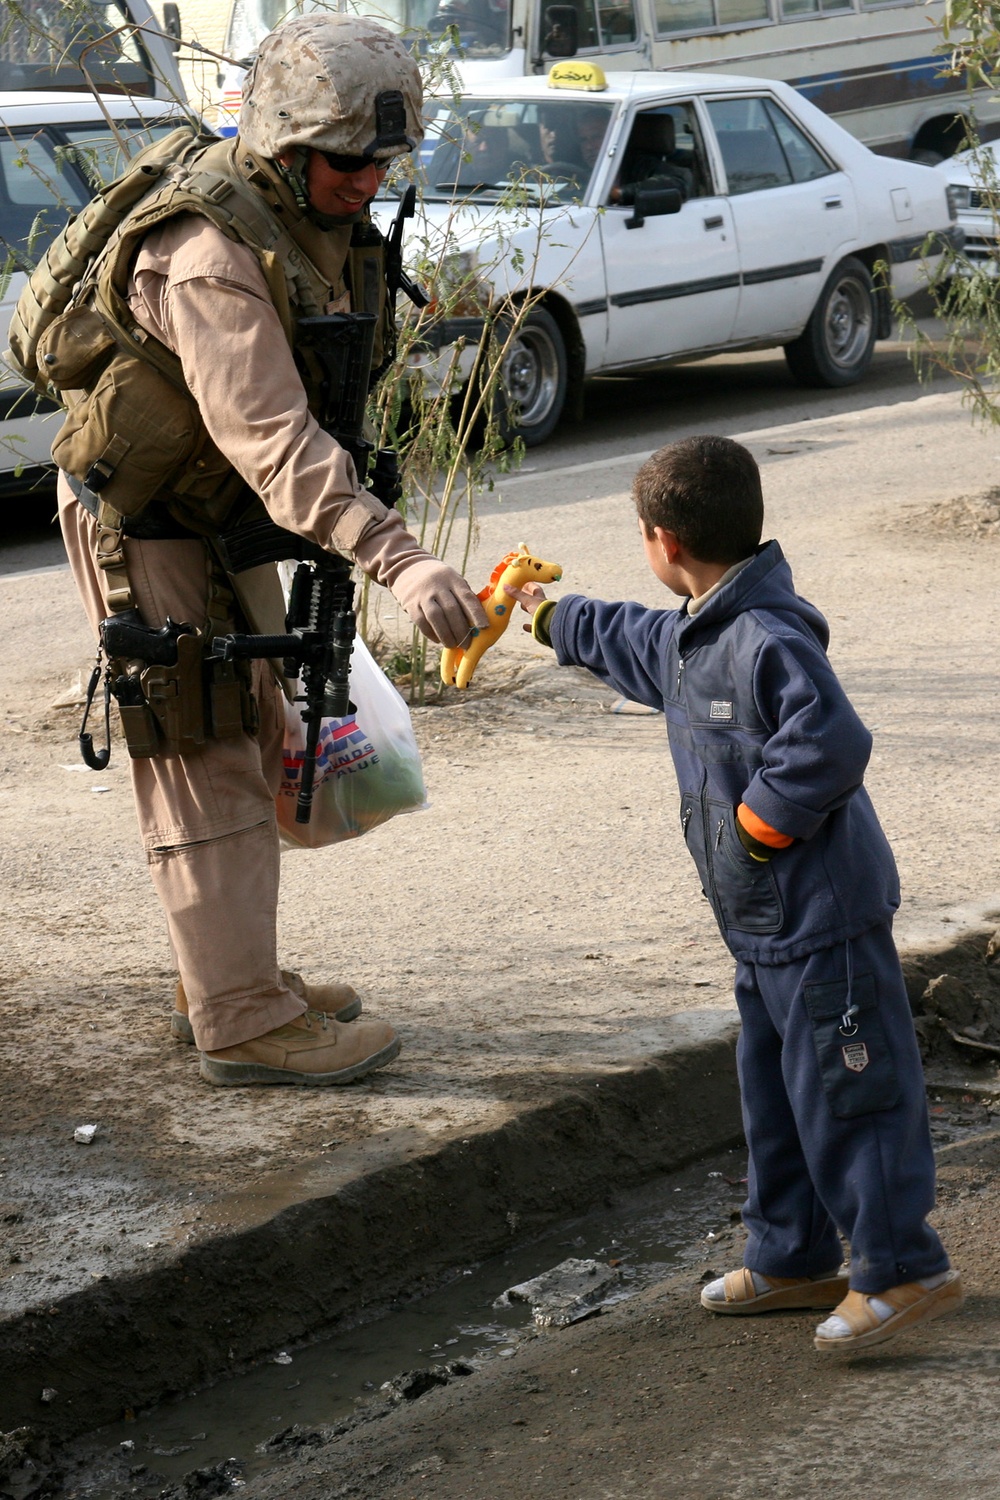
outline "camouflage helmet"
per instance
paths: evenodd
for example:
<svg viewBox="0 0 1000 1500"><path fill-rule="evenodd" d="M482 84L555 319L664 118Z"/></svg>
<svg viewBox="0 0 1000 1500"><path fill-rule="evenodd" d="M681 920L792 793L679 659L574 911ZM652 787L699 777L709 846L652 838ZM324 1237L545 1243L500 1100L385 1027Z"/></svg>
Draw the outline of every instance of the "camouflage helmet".
<svg viewBox="0 0 1000 1500"><path fill-rule="evenodd" d="M312 148L347 157L369 157L385 165L394 157L416 149L423 137L421 77L414 58L400 38L373 20L347 13L312 13L288 21L264 38L244 83L238 135L252 151L271 160L289 149Z"/></svg>

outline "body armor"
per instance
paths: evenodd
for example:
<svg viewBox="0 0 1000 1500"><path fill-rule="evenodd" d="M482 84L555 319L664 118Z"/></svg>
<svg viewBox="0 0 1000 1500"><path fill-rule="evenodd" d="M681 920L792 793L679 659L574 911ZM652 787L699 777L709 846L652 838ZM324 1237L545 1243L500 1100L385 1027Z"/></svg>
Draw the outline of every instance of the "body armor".
<svg viewBox="0 0 1000 1500"><path fill-rule="evenodd" d="M223 233L253 250L292 349L297 319L324 313L350 293L354 310L377 314L376 371L393 356L394 332L386 291L383 240L369 219L323 234L324 270L302 246L316 240L271 164L256 156L239 141L209 140L183 128L139 156L122 179L107 189L58 237L22 295L12 329L9 363L66 406L68 415L53 444L53 460L72 478L129 521L153 508L189 530L210 536L231 516L237 503L252 498L244 482L209 438L176 356L135 321L127 302L128 281L143 239L174 216L195 213L207 218ZM306 355L296 357L311 409L315 409L318 385Z"/></svg>

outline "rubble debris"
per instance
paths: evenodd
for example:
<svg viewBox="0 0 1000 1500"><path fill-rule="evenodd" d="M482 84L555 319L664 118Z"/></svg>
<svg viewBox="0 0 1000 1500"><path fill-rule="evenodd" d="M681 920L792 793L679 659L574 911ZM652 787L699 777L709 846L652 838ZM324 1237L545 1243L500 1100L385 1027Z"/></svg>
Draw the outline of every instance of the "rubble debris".
<svg viewBox="0 0 1000 1500"><path fill-rule="evenodd" d="M434 1388L448 1384L454 1379L470 1375L474 1372L474 1366L463 1361L454 1360L440 1366L403 1372L380 1386L380 1392L393 1404L415 1400Z"/></svg>
<svg viewBox="0 0 1000 1500"><path fill-rule="evenodd" d="M297 1423L280 1431L256 1446L256 1452L263 1454L272 1454L282 1452L293 1452L301 1449L321 1446L328 1440L328 1436L320 1429L306 1428Z"/></svg>
<svg viewBox="0 0 1000 1500"><path fill-rule="evenodd" d="M546 1273L507 1289L493 1304L495 1308L509 1307L513 1302L529 1303L534 1323L540 1327L565 1327L597 1312L612 1286L622 1280L622 1270L591 1259L568 1258Z"/></svg>
<svg viewBox="0 0 1000 1500"><path fill-rule="evenodd" d="M903 965L923 1061L938 1082L947 1080L958 1069L977 1068L981 1078L984 1070L996 1070L1000 1057L1000 932L991 927L963 935L956 945L921 958L903 956Z"/></svg>
<svg viewBox="0 0 1000 1500"><path fill-rule="evenodd" d="M216 1497L229 1494L243 1485L242 1475L243 1467L234 1457L209 1468L196 1470L189 1473L177 1484L161 1490L158 1500L212 1500Z"/></svg>
<svg viewBox="0 0 1000 1500"><path fill-rule="evenodd" d="M52 708L68 708L86 704L87 694L82 677L82 671L78 670L70 683L52 699L49 705Z"/></svg>
<svg viewBox="0 0 1000 1500"><path fill-rule="evenodd" d="M96 1123L80 1124L74 1129L73 1138L76 1143L88 1145L92 1143L96 1134L98 1127Z"/></svg>
<svg viewBox="0 0 1000 1500"><path fill-rule="evenodd" d="M948 973L943 973L930 981L922 998L924 1007L935 1013L948 1024L957 1029L974 1024L978 1016L980 1003L968 984Z"/></svg>

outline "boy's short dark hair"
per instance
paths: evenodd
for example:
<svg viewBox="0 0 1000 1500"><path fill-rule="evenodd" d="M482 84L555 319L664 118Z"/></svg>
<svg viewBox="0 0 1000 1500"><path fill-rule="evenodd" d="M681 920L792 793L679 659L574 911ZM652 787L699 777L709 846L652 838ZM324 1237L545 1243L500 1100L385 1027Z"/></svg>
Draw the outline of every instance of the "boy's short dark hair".
<svg viewBox="0 0 1000 1500"><path fill-rule="evenodd" d="M731 565L753 554L760 541L763 524L763 502L759 470L750 452L736 441L718 436L695 436L665 446L653 454L639 470L633 482L633 494L640 520L649 536L657 526L674 533L683 547L699 562Z"/></svg>

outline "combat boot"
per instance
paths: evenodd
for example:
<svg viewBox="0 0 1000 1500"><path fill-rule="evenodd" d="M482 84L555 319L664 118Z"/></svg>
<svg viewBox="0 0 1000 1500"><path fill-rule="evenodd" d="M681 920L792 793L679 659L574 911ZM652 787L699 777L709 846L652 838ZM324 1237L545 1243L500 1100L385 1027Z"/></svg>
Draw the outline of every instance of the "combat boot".
<svg viewBox="0 0 1000 1500"><path fill-rule="evenodd" d="M323 1012L340 1022L349 1022L362 1013L362 1001L353 987L345 983L315 985L305 982L298 972L281 970L281 976L284 984L313 1010ZM178 1041L194 1045L195 1040L188 1014L188 1002L182 983L178 981L175 994L175 1009L170 1022L171 1036Z"/></svg>
<svg viewBox="0 0 1000 1500"><path fill-rule="evenodd" d="M388 1063L400 1052L401 1040L387 1022L363 1020L342 1023L321 1012L310 1010L259 1037L225 1048L200 1054L200 1072L203 1079L217 1085L280 1084L323 1086L347 1084Z"/></svg>

